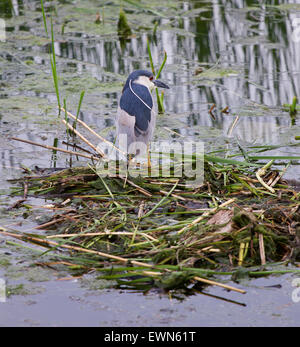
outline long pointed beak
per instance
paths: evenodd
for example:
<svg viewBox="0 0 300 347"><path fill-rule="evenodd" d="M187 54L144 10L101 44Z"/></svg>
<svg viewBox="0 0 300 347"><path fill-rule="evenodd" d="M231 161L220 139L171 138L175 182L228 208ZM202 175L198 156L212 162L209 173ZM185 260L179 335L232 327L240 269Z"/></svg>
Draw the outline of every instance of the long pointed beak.
<svg viewBox="0 0 300 347"><path fill-rule="evenodd" d="M169 89L170 89L168 85L163 82L159 80L154 80L153 82L156 87L164 88Z"/></svg>

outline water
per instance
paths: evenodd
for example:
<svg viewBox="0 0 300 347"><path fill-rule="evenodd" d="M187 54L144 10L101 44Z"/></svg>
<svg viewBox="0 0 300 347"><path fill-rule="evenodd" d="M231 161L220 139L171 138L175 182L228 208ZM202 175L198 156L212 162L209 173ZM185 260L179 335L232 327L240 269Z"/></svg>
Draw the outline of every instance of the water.
<svg viewBox="0 0 300 347"><path fill-rule="evenodd" d="M149 68L147 45L148 37L156 69L162 63L164 49L169 57L161 78L172 88L165 93L165 115L159 117L155 138L169 139L173 136L169 129L178 132L186 139L204 141L206 151L228 148L231 152L238 153L238 144L247 149L251 145L282 145L277 149L262 154L299 156L300 152L294 137L300 134L299 115L293 123L283 104L291 103L294 96L300 98L300 1L270 1L266 4L256 1L143 1L149 12L144 12L131 5L124 5L135 36L121 43L116 31L119 6L118 1L57 1L46 3L47 13L54 13L55 48L61 100L66 99L68 108L75 114L81 91L86 90L79 117L111 141L114 137L114 119L122 86L128 74L134 69ZM121 292L107 289L93 290L80 281L57 281L58 273L49 271L47 282L39 282L36 294L24 293L12 295L1 308L5 314L0 319L0 325L176 325L297 325L300 317L298 305L292 301L292 275L252 281L246 284L247 295L243 296L215 288L205 288L206 293L238 302L234 303L199 294L181 300L171 299L161 293L152 292L145 296L140 293ZM6 207L17 199L9 196L11 184L6 180L22 175L21 167L64 167L70 164L70 158L60 154L55 158L51 152L34 146L11 141L7 138L12 135L52 146L56 137L61 147L66 135L64 127L59 121L48 53L50 42L45 33L39 1L17 1L0 2L0 17L5 24L5 40L0 43L0 208L1 225L13 225L27 231L36 225L39 210L27 219L23 219L23 211L17 214L7 213ZM1 253L10 252L9 257L24 260L24 249L1 242ZM300 181L300 168L296 160L285 176ZM20 275L19 279L7 279L8 285L16 285L23 282L30 286L31 280ZM0 276L6 277L10 267L1 267ZM105 23L94 24L98 12ZM37 206L45 201L33 199L29 202ZM265 288L278 282L283 288ZM33 255L29 252L26 266L29 267ZM153 35L154 21L158 22L157 33ZM208 112L214 106L215 121ZM239 119L234 129L229 130L238 115ZM73 165L83 164L72 158ZM227 106L230 113L221 112ZM151 10L159 12L161 16L155 15Z"/></svg>
<svg viewBox="0 0 300 347"><path fill-rule="evenodd" d="M0 326L100 326L104 327L141 326L177 327L188 326L192 327L207 326L299 326L299 305L291 301L290 279L286 276L280 279L262 280L253 280L251 286L247 287L248 293L244 296L237 294L230 294L221 289L213 288L207 289L205 293L186 298L181 301L156 292L146 294L107 290L89 291L81 287L75 282L65 282L51 281L47 282L47 290L40 294L25 296L18 295L8 300L6 304L0 304L3 314L0 318ZM285 285L280 289L263 287L266 284L276 284L280 282ZM231 302L221 300L225 297L230 298Z"/></svg>

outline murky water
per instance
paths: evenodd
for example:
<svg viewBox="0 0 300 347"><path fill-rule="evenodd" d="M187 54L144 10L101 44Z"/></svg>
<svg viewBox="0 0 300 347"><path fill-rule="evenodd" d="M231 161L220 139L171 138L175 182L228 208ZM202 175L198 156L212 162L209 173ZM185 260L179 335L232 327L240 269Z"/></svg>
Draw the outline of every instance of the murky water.
<svg viewBox="0 0 300 347"><path fill-rule="evenodd" d="M48 14L53 12L53 23L56 42L55 46L61 101L65 98L69 109L75 114L81 91L86 91L79 117L108 139L114 139L114 119L122 86L128 74L136 68L150 68L146 44L149 38L154 64L159 68L165 49L168 59L161 78L172 87L164 94L166 114L159 117L155 138L168 139L175 135L169 130L174 130L186 138L204 141L206 151L228 148L231 153L239 153L238 143L245 149L253 145L282 145L278 148L262 154L269 155L300 156L300 151L294 136L300 136L299 114L293 122L282 104L290 104L294 96L300 98L300 1L268 1L268 5L257 1L143 1L144 9L122 2L134 33L133 38L121 43L117 34L117 20L120 7L120 1L45 1ZM44 274L49 281L41 281L32 288L32 280L21 274L19 279L9 277L6 273L15 271L27 258L26 270L33 255L22 248L0 242L1 257L7 256L10 265L0 267L0 277L7 277L7 284L17 289L18 283L25 283L26 294L20 290L1 304L0 325L159 325L163 326L196 325L299 325L299 305L292 301L292 276L273 277L245 284L248 292L246 296L229 293L216 288L206 288L206 293L237 301L233 303L201 294L188 297L181 301L153 292L147 295L109 290L93 290L80 281L57 281L55 271ZM61 154L54 158L50 151L7 140L12 135L52 146L55 138L66 140L65 130L57 116L57 104L51 73L49 50L50 42L45 33L39 1L5 0L0 3L0 225L15 225L29 231L36 223L37 213L24 220L24 210L17 214L8 213L6 207L15 200L9 197L10 184L6 179L20 176L22 167L64 167L70 164L70 158ZM297 161L288 170L286 177L300 180L300 168ZM279 283L283 288L269 288L263 287ZM101 24L94 23L98 12L101 17ZM239 121L231 132L231 126L238 115ZM40 200L31 199L30 203L39 206ZM213 104L215 120L209 114ZM152 33L157 20L157 32ZM228 106L229 113L221 112Z"/></svg>

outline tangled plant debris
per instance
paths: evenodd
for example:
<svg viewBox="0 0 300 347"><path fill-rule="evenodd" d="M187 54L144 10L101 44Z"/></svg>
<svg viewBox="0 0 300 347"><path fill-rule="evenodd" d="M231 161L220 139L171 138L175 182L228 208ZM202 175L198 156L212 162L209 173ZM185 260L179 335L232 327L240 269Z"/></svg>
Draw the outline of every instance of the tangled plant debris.
<svg viewBox="0 0 300 347"><path fill-rule="evenodd" d="M117 174L106 177L99 177L93 165L67 169L45 175L31 173L16 181L22 185L15 193L24 196L13 208L18 208L24 204L27 196L45 197L54 201L43 207L55 212L46 222L38 226L35 233L26 234L2 228L1 233L43 246L63 257L68 253L72 260L67 264L78 274L87 272L93 269L99 271L101 278L112 280L120 287L148 289L154 286L169 289L187 286L191 283L215 284L244 293L242 289L229 286L211 278L226 275L238 282L240 276L261 276L273 273L298 272L296 268L287 265L299 263L300 210L299 187L284 181L280 172L270 169L272 162L262 165L207 155L204 160L205 174L204 183L197 188L185 186L185 178L165 177L124 177Z"/></svg>

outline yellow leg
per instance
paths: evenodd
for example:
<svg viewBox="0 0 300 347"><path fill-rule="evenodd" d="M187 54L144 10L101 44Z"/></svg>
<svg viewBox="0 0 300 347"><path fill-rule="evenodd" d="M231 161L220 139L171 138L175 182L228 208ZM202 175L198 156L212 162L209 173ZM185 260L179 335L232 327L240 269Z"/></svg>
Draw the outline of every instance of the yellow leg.
<svg viewBox="0 0 300 347"><path fill-rule="evenodd" d="M147 152L148 166L148 174L150 177L151 169L151 162L150 157L149 144L147 144Z"/></svg>
<svg viewBox="0 0 300 347"><path fill-rule="evenodd" d="M130 154L128 154L127 166L126 175L124 182L123 188L125 188L127 182L128 176L128 172L130 163L132 159L132 155Z"/></svg>
<svg viewBox="0 0 300 347"><path fill-rule="evenodd" d="M151 162L150 157L149 144L147 144L147 151L148 163L148 167L152 168L151 167Z"/></svg>

